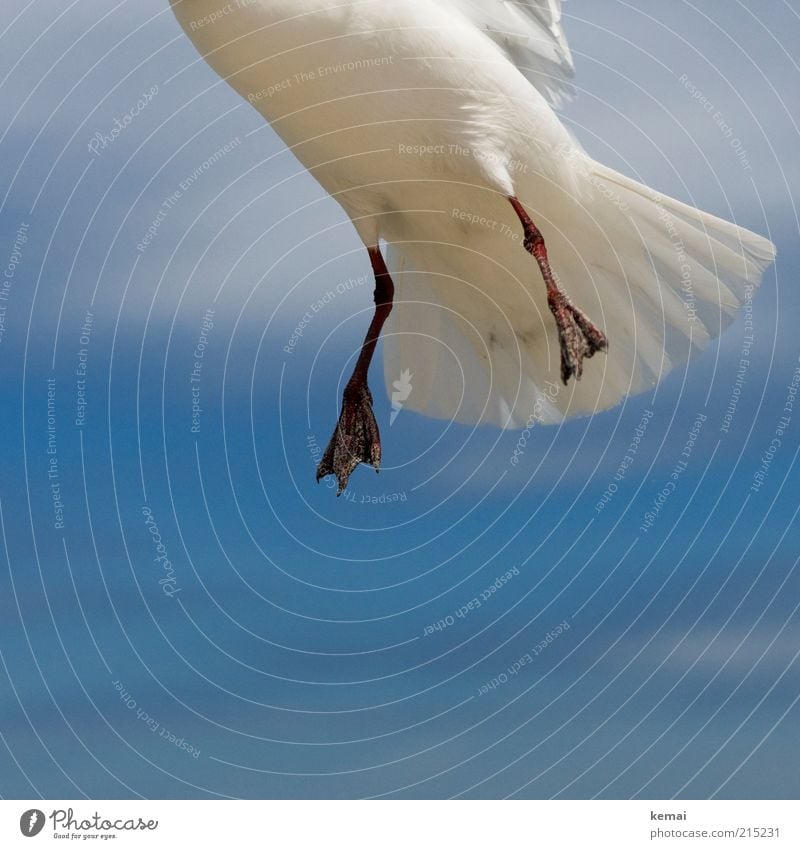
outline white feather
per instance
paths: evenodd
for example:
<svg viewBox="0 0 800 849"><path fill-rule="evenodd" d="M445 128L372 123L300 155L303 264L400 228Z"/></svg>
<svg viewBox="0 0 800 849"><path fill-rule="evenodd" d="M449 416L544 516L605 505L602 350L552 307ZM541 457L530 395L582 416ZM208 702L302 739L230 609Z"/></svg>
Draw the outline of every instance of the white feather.
<svg viewBox="0 0 800 849"><path fill-rule="evenodd" d="M552 104L557 105L575 93L571 81L574 75L574 68L570 51L561 24L561 0L518 0L514 3L507 0L458 0L458 5L466 16L500 45L511 60Z"/></svg>
<svg viewBox="0 0 800 849"><path fill-rule="evenodd" d="M241 0L234 12L198 26L219 10L218 0L171 0L176 16L207 62L262 113L324 188L342 204L367 247L385 239L397 292L396 307L387 326L384 366L388 389L407 370L415 376L405 407L432 416L511 427L609 408L628 395L654 386L666 373L721 332L775 255L770 242L737 226L658 194L588 158L566 131L548 102L561 92L572 63L559 24L560 4L554 0L522 3L458 0L352 0ZM582 380L564 388L559 381L559 345L538 267L522 247L521 228L506 197L517 195L544 234L553 268L567 294L608 335L610 350L586 362ZM518 43L510 39L514 24L522 24ZM524 76L509 56L527 69Z"/></svg>

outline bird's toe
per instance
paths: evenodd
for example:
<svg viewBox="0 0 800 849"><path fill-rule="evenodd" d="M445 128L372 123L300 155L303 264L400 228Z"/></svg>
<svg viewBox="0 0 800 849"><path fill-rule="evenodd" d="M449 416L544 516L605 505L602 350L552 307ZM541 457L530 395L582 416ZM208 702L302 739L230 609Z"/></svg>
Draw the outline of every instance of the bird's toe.
<svg viewBox="0 0 800 849"><path fill-rule="evenodd" d="M550 299L550 308L555 318L558 330L561 355L561 375L563 383L567 385L570 377L580 380L583 368L583 360L590 358L599 351L607 351L609 342L606 337L583 312L576 308L565 296L561 295Z"/></svg>
<svg viewBox="0 0 800 849"><path fill-rule="evenodd" d="M372 408L372 396L366 384L357 384L347 388L344 393L341 414L330 441L318 466L316 475L317 481L329 475L335 475L338 482L338 495L346 489L351 473L362 463L370 465L379 471L381 456L381 445L379 431Z"/></svg>

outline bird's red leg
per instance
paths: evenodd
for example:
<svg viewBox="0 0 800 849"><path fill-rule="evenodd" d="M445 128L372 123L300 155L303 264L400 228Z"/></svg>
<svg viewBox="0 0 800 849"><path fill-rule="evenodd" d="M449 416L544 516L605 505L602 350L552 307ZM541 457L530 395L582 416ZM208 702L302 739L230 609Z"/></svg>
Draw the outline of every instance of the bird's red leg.
<svg viewBox="0 0 800 849"><path fill-rule="evenodd" d="M376 245L368 250L375 277L375 313L366 335L352 375L344 390L340 417L327 448L317 469L317 482L331 473L338 478L338 495L346 488L349 477L360 463L372 465L378 471L381 458L381 446L379 430L372 409L372 398L367 381L369 368L382 328L392 309L394 293L394 285L379 249Z"/></svg>
<svg viewBox="0 0 800 849"><path fill-rule="evenodd" d="M550 265L544 238L518 199L512 196L509 200L522 224L524 232L524 247L537 261L547 289L548 305L555 319L558 329L561 353L561 380L567 385L570 375L579 380L582 374L583 359L592 357L597 351L606 351L608 347L608 339L591 321L587 316L573 305L558 284Z"/></svg>

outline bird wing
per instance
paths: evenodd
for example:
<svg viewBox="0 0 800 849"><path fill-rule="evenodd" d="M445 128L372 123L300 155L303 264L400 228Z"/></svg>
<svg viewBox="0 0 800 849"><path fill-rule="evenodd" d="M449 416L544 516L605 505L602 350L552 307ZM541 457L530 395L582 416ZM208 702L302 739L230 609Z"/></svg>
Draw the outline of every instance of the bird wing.
<svg viewBox="0 0 800 849"><path fill-rule="evenodd" d="M561 26L561 0L454 0L462 13L499 45L519 69L552 105L558 106L575 93L571 81L574 76L574 67L570 50Z"/></svg>

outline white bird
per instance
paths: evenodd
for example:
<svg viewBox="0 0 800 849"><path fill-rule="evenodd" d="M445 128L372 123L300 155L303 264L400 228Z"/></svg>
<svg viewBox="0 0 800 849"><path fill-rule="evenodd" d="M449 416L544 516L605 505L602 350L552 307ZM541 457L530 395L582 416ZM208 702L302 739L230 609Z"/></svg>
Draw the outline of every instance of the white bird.
<svg viewBox="0 0 800 849"><path fill-rule="evenodd" d="M402 408L465 423L492 423L508 429L611 408L625 397L652 388L673 368L722 332L776 255L773 244L758 235L661 194L591 159L564 127L554 109L571 92L572 60L561 26L561 0L229 0L170 0L175 15L205 61L268 120L300 161L348 214L369 253L376 280L374 315L353 374L344 391L340 418L316 476L337 475L340 493L360 461L379 468L382 448L366 374L388 315L383 371L388 392L402 374L414 375Z"/></svg>

